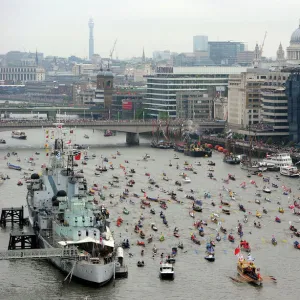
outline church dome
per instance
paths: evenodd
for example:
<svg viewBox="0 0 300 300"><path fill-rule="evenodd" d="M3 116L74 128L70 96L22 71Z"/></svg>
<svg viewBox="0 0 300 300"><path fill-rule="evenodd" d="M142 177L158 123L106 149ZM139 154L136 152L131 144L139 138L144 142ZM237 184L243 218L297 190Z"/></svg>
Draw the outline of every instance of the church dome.
<svg viewBox="0 0 300 300"><path fill-rule="evenodd" d="M292 34L290 42L292 44L300 44L300 25Z"/></svg>

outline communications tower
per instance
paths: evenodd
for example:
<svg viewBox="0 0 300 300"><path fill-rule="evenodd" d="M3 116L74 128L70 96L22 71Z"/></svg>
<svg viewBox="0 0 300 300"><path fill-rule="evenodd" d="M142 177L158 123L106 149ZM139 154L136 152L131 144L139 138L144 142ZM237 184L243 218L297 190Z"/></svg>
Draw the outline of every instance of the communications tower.
<svg viewBox="0 0 300 300"><path fill-rule="evenodd" d="M89 60L91 60L93 55L94 55L94 37L93 33L94 27L94 22L92 18L90 18L88 23L89 29Z"/></svg>

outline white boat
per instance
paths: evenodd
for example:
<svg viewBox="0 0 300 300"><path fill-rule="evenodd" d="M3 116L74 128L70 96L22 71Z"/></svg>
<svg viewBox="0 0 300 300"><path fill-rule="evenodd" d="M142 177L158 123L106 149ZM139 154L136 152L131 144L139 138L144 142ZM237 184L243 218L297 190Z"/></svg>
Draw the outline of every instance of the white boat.
<svg viewBox="0 0 300 300"><path fill-rule="evenodd" d="M277 167L284 167L291 166L293 165L292 160L290 154L286 153L275 153L277 154L267 155L265 159L263 159L263 163L272 164L273 164Z"/></svg>
<svg viewBox="0 0 300 300"><path fill-rule="evenodd" d="M175 154L174 153L174 158L172 159L179 159L179 157Z"/></svg>
<svg viewBox="0 0 300 300"><path fill-rule="evenodd" d="M295 177L299 177L300 174L298 169L296 168L298 167L292 166L283 166L285 167L280 167L280 174L284 176L293 177L293 178Z"/></svg>
<svg viewBox="0 0 300 300"><path fill-rule="evenodd" d="M265 186L263 188L263 192L267 193L271 193L271 189L269 187Z"/></svg>
<svg viewBox="0 0 300 300"><path fill-rule="evenodd" d="M12 131L11 137L13 138L25 140L27 139L27 137L25 133L26 132L23 132L18 130L16 131Z"/></svg>
<svg viewBox="0 0 300 300"><path fill-rule="evenodd" d="M162 263L160 266L160 278L163 279L174 279L174 276L175 274L173 265L168 263Z"/></svg>
<svg viewBox="0 0 300 300"><path fill-rule="evenodd" d="M186 177L183 178L183 182L186 183L191 183L191 179L190 178L186 176Z"/></svg>

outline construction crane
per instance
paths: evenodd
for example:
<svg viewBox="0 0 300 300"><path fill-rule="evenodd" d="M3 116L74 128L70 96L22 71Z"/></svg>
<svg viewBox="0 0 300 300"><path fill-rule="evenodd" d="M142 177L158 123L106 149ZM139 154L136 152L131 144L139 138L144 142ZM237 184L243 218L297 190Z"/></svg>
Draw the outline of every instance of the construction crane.
<svg viewBox="0 0 300 300"><path fill-rule="evenodd" d="M266 30L263 41L261 45L260 52L260 61L262 59L262 55L265 41L266 40L267 32Z"/></svg>
<svg viewBox="0 0 300 300"><path fill-rule="evenodd" d="M109 57L110 57L108 65L108 70L109 68L109 66L112 61L112 57L116 46L117 40L117 38L114 42L112 49L111 49Z"/></svg>

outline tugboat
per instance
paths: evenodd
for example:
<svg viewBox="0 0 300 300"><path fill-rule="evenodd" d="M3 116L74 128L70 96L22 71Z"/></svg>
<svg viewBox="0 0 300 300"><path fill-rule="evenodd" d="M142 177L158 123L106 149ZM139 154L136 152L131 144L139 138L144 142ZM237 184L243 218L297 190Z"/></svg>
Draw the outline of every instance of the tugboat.
<svg viewBox="0 0 300 300"><path fill-rule="evenodd" d="M17 131L12 131L11 137L14 138L24 140L28 139L27 138L27 134L26 136L25 132L19 131L19 130Z"/></svg>

